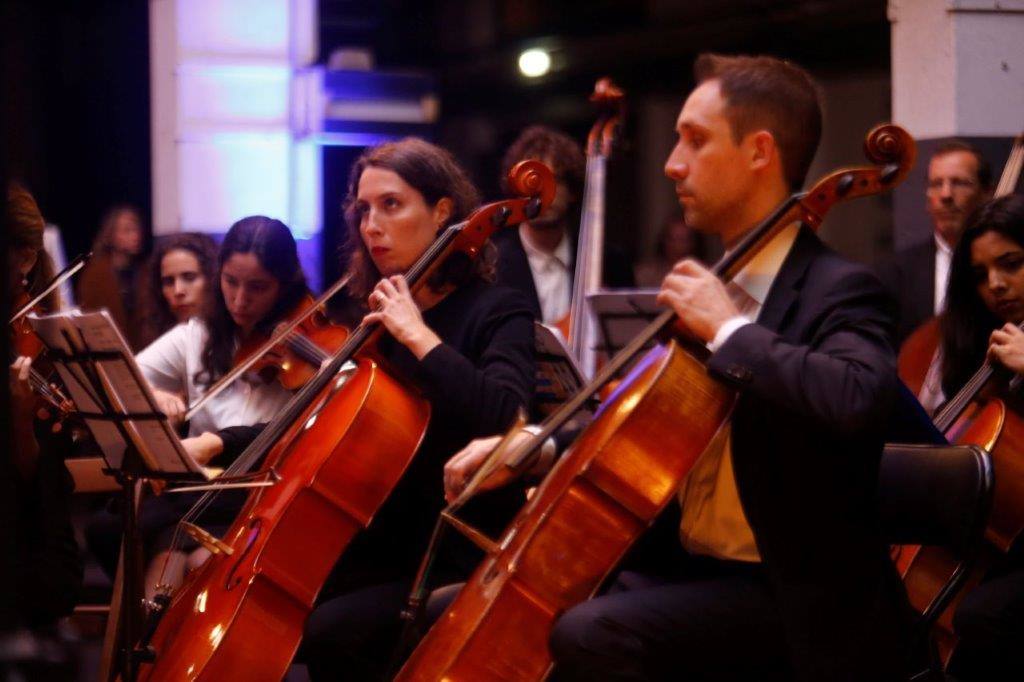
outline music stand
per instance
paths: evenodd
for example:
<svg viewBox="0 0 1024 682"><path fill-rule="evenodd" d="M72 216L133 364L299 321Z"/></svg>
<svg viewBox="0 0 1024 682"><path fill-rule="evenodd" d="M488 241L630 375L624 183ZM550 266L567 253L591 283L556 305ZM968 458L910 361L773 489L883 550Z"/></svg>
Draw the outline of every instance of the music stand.
<svg viewBox="0 0 1024 682"><path fill-rule="evenodd" d="M597 321L602 342L599 349L606 354L606 358L612 357L640 333L652 321L664 311L664 307L656 302L657 289L616 289L596 292L587 296L588 302Z"/></svg>
<svg viewBox="0 0 1024 682"><path fill-rule="evenodd" d="M29 315L29 322L49 350L55 366L81 416L99 444L109 468L104 471L115 478L121 487L122 505L124 573L120 645L122 680L134 681L138 663L153 657L152 649L135 647L139 631L140 582L142 559L137 523L138 480L173 482L207 480L203 469L184 449L166 417L158 408L146 382L106 310L82 315L76 311L44 316Z"/></svg>

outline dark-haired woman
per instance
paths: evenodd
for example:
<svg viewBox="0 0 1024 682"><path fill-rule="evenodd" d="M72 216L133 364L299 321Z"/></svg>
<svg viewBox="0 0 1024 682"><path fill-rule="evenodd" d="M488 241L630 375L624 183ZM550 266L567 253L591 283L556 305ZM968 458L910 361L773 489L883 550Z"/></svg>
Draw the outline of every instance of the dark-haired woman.
<svg viewBox="0 0 1024 682"><path fill-rule="evenodd" d="M368 150L353 166L345 206L354 293L365 296L371 311L365 320L380 322L389 333L379 346L390 367L430 401L431 417L426 436L406 474L365 533L358 535L342 557L323 592L322 601L307 622L304 656L313 679L381 679L400 628L399 614L443 501L443 466L447 454L465 445L470 439L503 431L532 396L534 373L532 313L521 293L493 285L493 249L489 247L475 263L453 257L414 297L402 275L433 242L439 230L466 217L479 201L475 189L449 153L419 139L407 139ZM475 562L459 547L443 555L435 569L438 580L464 580Z"/></svg>
<svg viewBox="0 0 1024 682"><path fill-rule="evenodd" d="M1007 381L1012 375L1024 373L1024 333L1018 327L1024 320L1024 195L1010 195L985 203L972 215L952 257L947 295L947 310L940 319L941 347L937 368L941 377L940 401L954 396L987 358L1006 369L985 389L989 395L1005 398L1008 408L1021 412L1020 396L1009 393ZM1024 579L1024 543L1018 542L978 587L967 593L954 615L954 627L960 639L950 670L963 682L1008 678L1024 674Z"/></svg>
<svg viewBox="0 0 1024 682"><path fill-rule="evenodd" d="M0 455L0 498L5 506L3 515L4 541L0 559L4 565L3 575L9 579L0 592L0 628L49 625L73 609L81 586L82 566L70 519L70 499L73 483L63 461L63 455L71 446L67 432L56 433L38 422L38 402L29 385L31 358L19 355L9 368L10 411L2 416L9 429L10 438ZM43 247L44 220L33 197L23 186L13 183L7 186L4 217L7 246L7 280L5 285L13 300L30 299L41 292L53 275L52 265ZM42 302L43 311L55 310L57 303L55 293Z"/></svg>
<svg viewBox="0 0 1024 682"><path fill-rule="evenodd" d="M293 236L283 222L262 216L250 216L235 223L224 238L218 255L219 289L210 312L173 327L136 356L136 361L151 386L160 408L174 420L179 420L218 378L230 370L236 348L253 334L267 334L308 292ZM201 464L218 467L227 465L253 436L255 426L271 421L292 395L277 382L252 381L242 378L227 387L192 416L184 445ZM147 556L152 556L145 580L147 596L151 598L160 584L175 589L187 569L206 559L204 551L195 551L191 541L172 547L177 523L195 497L177 494L173 500L152 497L140 510L140 527ZM96 519L89 529L90 543L110 571L116 552L116 519ZM244 494L218 496L197 523L209 529L229 525L244 500Z"/></svg>
<svg viewBox="0 0 1024 682"><path fill-rule="evenodd" d="M143 348L176 325L196 316L208 316L213 307L217 266L217 245L209 235L195 233L181 233L163 237L158 240L148 263L142 287L142 297L137 306Z"/></svg>

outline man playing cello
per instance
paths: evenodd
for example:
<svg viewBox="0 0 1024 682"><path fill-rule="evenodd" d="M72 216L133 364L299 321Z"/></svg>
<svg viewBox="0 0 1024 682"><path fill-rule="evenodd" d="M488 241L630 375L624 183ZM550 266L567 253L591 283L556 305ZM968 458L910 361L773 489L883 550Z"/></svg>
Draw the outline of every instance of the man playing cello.
<svg viewBox="0 0 1024 682"><path fill-rule="evenodd" d="M727 286L692 259L679 262L661 285L660 301L673 309L688 332L709 346L708 370L739 391L733 418L681 485L678 541L660 548L639 572L623 572L612 591L566 611L556 623L550 643L557 679L870 680L906 679L910 615L901 583L889 559L875 513L877 477L884 430L897 393L891 303L877 279L867 269L836 256L806 227L794 223L782 231ZM821 112L816 86L802 68L771 58L703 55L694 67L698 86L687 99L677 121L678 140L664 171L674 183L688 226L720 236L729 249L803 183L820 138ZM449 495L459 490L493 441L470 444L445 467Z"/></svg>

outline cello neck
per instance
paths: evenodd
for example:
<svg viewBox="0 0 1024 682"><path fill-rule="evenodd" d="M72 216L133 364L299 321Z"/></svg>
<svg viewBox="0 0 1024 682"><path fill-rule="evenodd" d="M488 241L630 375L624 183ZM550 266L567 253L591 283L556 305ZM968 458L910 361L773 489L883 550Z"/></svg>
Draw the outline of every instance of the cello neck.
<svg viewBox="0 0 1024 682"><path fill-rule="evenodd" d="M960 416L976 398L991 378L995 371L994 365L986 360L958 392L953 398L948 401L936 415L933 422L937 430L945 434L953 425ZM1024 330L1024 321L1018 325L1019 329ZM1016 376L1013 381L1018 381Z"/></svg>

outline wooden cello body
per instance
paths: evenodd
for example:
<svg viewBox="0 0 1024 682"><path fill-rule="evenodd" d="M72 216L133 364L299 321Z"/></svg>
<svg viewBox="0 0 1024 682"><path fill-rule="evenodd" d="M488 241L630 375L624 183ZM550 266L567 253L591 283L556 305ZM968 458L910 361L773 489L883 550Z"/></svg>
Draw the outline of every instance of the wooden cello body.
<svg viewBox="0 0 1024 682"><path fill-rule="evenodd" d="M270 456L281 482L253 494L222 541L231 550L215 553L176 596L152 640L160 665L140 667L140 680L279 680L284 676L301 639L304 623L319 591L342 551L359 531L365 528L405 471L426 429L430 409L424 400L412 395L371 360L361 360L355 369L343 372L314 402ZM329 448L303 448L303 443L333 442Z"/></svg>
<svg viewBox="0 0 1024 682"><path fill-rule="evenodd" d="M900 378L915 396L919 396L940 343L939 317L933 317L919 327L907 337L900 349L897 361L898 373Z"/></svg>
<svg viewBox="0 0 1024 682"><path fill-rule="evenodd" d="M984 402L974 400L946 433L952 443L979 445L991 453L995 476L995 487L991 511L985 531L986 546L962 589L938 618L933 632L943 661L947 662L957 643L952 621L957 606L963 597L978 584L999 554L1007 552L1024 529L1024 420L998 398ZM903 547L899 555L897 566L903 578L910 603L920 612L926 608L950 579L960 560L942 547Z"/></svg>
<svg viewBox="0 0 1024 682"><path fill-rule="evenodd" d="M554 623L564 610L592 596L629 548L677 492L684 477L728 420L735 393L710 376L703 362L706 350L673 342L648 352L601 407L595 418L563 456L500 539L480 542L488 555L404 665L395 680L424 682L442 680L453 682L491 680L524 682L544 679L552 665L547 643ZM715 274L728 281L761 247L792 221L803 220L816 229L828 208L840 199L877 193L903 179L914 161L914 144L909 134L893 125L874 130L867 145L870 157L886 167L841 171L824 178L811 191L791 197L716 265ZM544 423L531 448L569 420L587 398L637 355L647 341L670 329L676 317L668 310L597 372L595 380Z"/></svg>
<svg viewBox="0 0 1024 682"><path fill-rule="evenodd" d="M246 467L262 459L272 472L273 485L255 490L222 541L196 533L213 556L191 576L166 609L147 643L155 660L140 666L140 680L281 680L300 644L305 621L328 574L356 534L367 526L400 479L424 436L430 412L426 401L383 370L372 357L380 326L363 324L351 332L346 343L295 396L240 457ZM552 200L556 189L550 169L538 162L526 160L511 170L510 185L523 197L482 206L464 222L447 227L405 275L414 294L446 258L457 251L474 258L496 229L534 217Z"/></svg>
<svg viewBox="0 0 1024 682"><path fill-rule="evenodd" d="M565 609L592 596L636 538L679 490L677 485L728 418L734 394L709 377L703 363L673 342L652 349L602 406L593 424L562 458L499 541L500 551L487 557L399 674L397 680L542 680L551 665L546 641L556 618ZM514 648L497 644L516 640Z"/></svg>

